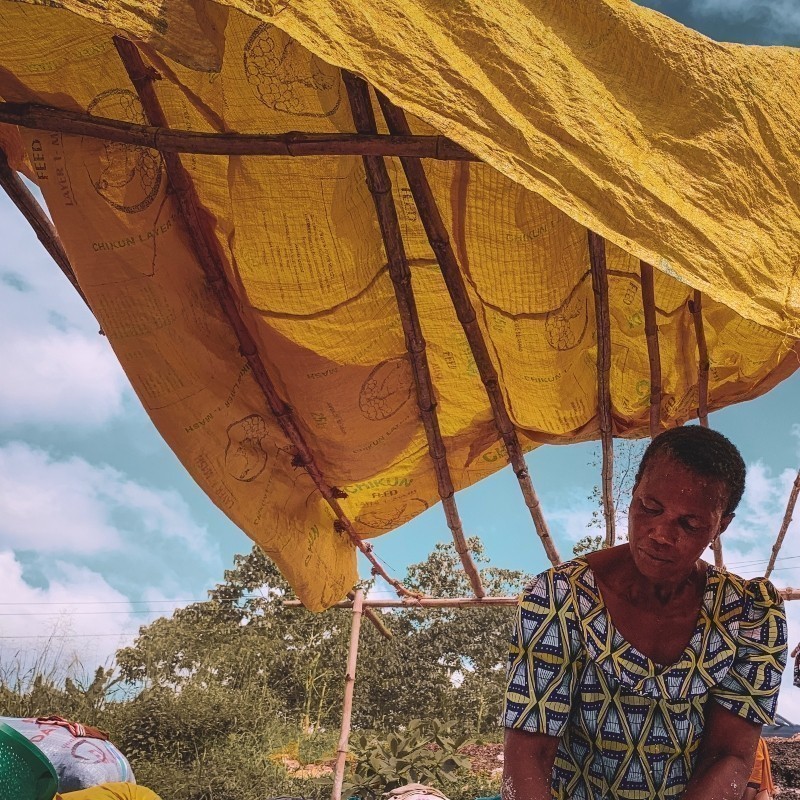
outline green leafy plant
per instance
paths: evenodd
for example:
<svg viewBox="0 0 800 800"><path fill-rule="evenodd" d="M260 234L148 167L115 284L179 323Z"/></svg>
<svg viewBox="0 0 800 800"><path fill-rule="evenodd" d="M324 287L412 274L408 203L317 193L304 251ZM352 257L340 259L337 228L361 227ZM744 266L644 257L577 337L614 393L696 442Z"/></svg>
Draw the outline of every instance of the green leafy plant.
<svg viewBox="0 0 800 800"><path fill-rule="evenodd" d="M345 796L351 795L373 798L383 793L408 783L423 783L443 786L453 782L457 771L469 767L468 758L456 752L470 739L467 735L454 733L455 722L429 721L413 719L405 729L382 736L362 734L354 737L351 743L351 751L355 761L352 774L344 787Z"/></svg>

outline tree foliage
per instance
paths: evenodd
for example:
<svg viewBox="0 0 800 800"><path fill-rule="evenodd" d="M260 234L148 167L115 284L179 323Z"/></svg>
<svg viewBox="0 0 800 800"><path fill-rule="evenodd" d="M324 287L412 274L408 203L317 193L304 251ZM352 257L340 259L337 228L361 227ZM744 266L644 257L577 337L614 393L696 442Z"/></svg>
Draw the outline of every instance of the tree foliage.
<svg viewBox="0 0 800 800"><path fill-rule="evenodd" d="M345 668L352 616L348 609L333 609L318 615L282 604L294 594L273 563L256 546L249 554L239 555L205 602L195 603L143 627L133 645L118 651L116 672L100 671L85 688L47 677L22 688L0 680L0 713L27 715L58 713L109 729L114 740L130 758L141 781L174 800L248 800L276 794L311 791L308 785L297 786L281 767L283 753L299 759L332 758L341 715ZM510 608L493 607L476 609L434 609L406 608L384 614L393 637L387 642L368 621L362 627L353 713L354 736L370 733L375 741L390 737L420 715L466 737L496 732L504 684L507 639L512 613ZM452 544L439 544L425 561L409 567L406 585L427 595L458 598L472 593ZM488 567L480 540L469 542L488 594L517 593L527 577L521 572ZM112 686L128 689L123 699L109 694Z"/></svg>

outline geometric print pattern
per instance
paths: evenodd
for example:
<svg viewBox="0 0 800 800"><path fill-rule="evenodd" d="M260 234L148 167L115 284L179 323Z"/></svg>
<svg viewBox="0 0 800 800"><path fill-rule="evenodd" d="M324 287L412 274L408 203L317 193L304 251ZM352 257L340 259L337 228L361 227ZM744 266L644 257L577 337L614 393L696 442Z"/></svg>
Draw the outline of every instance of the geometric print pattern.
<svg viewBox="0 0 800 800"><path fill-rule="evenodd" d="M664 800L681 796L690 778L703 731L706 703L711 699L749 721L767 725L774 720L781 674L786 663L787 632L782 600L767 579L747 580L708 565L705 591L694 633L683 654L674 665L658 665L624 640L614 626L600 594L592 570L584 559L577 559L539 574L521 597L511 638L504 715L504 726L559 737L552 784L554 798L576 800Z"/></svg>

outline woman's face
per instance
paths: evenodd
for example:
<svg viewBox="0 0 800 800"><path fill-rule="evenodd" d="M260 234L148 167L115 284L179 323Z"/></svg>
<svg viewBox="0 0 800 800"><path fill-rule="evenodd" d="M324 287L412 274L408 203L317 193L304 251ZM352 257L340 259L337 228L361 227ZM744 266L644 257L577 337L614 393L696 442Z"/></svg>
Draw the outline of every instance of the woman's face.
<svg viewBox="0 0 800 800"><path fill-rule="evenodd" d="M691 573L698 559L711 542L728 526L734 514L724 514L729 497L728 490L723 481L700 476L667 454L660 454L651 460L633 491L629 514L629 539L632 556L639 571L655 582L681 580Z"/></svg>

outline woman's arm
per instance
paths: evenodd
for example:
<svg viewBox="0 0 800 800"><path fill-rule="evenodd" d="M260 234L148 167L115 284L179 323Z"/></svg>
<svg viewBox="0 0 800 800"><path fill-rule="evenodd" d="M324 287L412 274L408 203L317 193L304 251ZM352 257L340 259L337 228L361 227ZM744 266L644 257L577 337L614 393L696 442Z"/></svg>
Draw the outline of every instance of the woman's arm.
<svg viewBox="0 0 800 800"><path fill-rule="evenodd" d="M750 722L721 706L713 700L708 701L705 730L695 770L681 800L742 800L752 770L762 725Z"/></svg>
<svg viewBox="0 0 800 800"><path fill-rule="evenodd" d="M551 783L554 762L559 739L545 734L531 733L519 730L506 729L505 734L503 780L501 790L502 800L552 800Z"/></svg>

